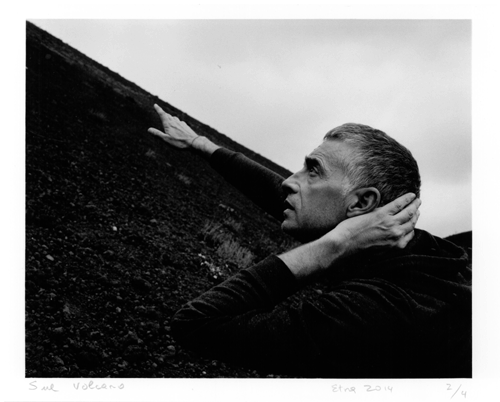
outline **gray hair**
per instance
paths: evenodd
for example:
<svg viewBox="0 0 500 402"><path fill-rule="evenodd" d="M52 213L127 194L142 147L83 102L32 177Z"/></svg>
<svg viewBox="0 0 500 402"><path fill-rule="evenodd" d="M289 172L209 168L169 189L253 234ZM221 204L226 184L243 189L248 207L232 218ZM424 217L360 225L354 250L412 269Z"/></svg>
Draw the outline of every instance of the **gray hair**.
<svg viewBox="0 0 500 402"><path fill-rule="evenodd" d="M351 145L354 151L354 156L351 160L343 161L343 167L349 182L349 191L366 187L374 187L378 189L381 195L381 201L380 206L387 204L405 193L414 192L419 198L421 181L418 166L410 151L385 133L381 131L365 125L352 123L348 123L331 130L325 135L324 140L338 140Z"/></svg>

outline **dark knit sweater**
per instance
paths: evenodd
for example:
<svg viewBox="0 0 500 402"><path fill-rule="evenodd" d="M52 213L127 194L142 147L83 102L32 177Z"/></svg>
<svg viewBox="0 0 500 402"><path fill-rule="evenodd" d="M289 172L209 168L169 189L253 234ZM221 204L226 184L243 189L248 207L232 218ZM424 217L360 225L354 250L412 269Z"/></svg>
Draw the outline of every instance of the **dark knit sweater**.
<svg viewBox="0 0 500 402"><path fill-rule="evenodd" d="M187 304L172 319L172 330L177 341L204 354L238 363L298 377L375 378L434 378L471 377L471 267L464 250L444 240L417 229L415 237L404 250L391 250L358 258L340 267L334 267L329 275L321 280L328 290L302 301L300 307L281 302L299 290L299 285L285 264L275 256L271 256L249 269L245 269ZM282 207L281 177L242 156L220 148L211 157L212 166L253 200L279 219Z"/></svg>

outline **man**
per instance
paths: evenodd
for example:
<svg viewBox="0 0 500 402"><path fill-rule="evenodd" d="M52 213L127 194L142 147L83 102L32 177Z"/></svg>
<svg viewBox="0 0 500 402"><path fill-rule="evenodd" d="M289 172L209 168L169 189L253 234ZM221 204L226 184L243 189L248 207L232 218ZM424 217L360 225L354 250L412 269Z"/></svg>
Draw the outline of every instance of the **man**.
<svg viewBox="0 0 500 402"><path fill-rule="evenodd" d="M211 165L229 181L275 217L282 220L282 229L303 242L302 246L277 256L271 256L250 268L243 270L186 305L172 319L172 330L179 343L214 357L298 377L378 378L471 377L471 272L466 253L454 244L414 228L418 215L420 178L417 165L410 152L383 132L359 124L347 124L330 131L319 146L305 158L304 167L286 180L241 155L219 147L155 105L165 132L150 128L151 133L180 148L193 148L209 158ZM314 278L321 278L325 291L297 306L283 302Z"/></svg>

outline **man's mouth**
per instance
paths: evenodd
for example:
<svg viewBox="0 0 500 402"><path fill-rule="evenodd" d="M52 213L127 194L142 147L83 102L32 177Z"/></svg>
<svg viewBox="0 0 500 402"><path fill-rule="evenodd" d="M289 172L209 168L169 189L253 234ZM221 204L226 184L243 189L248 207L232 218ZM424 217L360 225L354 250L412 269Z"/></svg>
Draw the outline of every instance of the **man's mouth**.
<svg viewBox="0 0 500 402"><path fill-rule="evenodd" d="M290 210L294 210L294 208L291 203L286 200L284 202L284 207L283 209L284 211L288 209Z"/></svg>

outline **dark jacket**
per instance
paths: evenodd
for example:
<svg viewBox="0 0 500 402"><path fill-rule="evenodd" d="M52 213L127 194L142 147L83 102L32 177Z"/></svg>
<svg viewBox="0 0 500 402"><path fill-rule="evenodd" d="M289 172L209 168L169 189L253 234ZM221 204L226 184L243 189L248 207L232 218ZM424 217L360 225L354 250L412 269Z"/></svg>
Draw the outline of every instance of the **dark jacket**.
<svg viewBox="0 0 500 402"><path fill-rule="evenodd" d="M297 305L282 302L301 288L284 263L274 255L250 268L243 270L184 306L172 319L172 331L177 341L204 354L238 363L298 377L373 378L434 378L471 377L471 268L466 251L452 243L417 229L415 237L404 250L391 250L364 255L335 269L322 280L324 292L309 297ZM240 155L221 148L212 155L211 163L221 174L274 216L282 213L281 177Z"/></svg>

